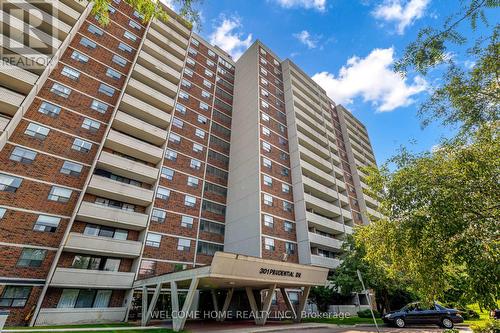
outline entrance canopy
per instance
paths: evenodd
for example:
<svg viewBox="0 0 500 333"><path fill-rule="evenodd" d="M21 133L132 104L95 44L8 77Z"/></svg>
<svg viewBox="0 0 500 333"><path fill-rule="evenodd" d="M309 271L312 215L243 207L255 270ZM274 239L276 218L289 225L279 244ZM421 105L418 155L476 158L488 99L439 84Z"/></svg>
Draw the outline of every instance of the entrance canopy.
<svg viewBox="0 0 500 333"><path fill-rule="evenodd" d="M147 325L164 284L169 284L171 292L172 310L178 312L179 308L178 293L178 288L189 289L181 311L185 313L190 309L196 290L211 290L214 306L218 313L219 309L215 295L215 290L227 290L225 302L221 309L222 314L227 311L235 288L245 288L249 303L254 313L259 313L261 317L255 317L256 323L261 325L265 324L275 289L280 289L287 306L294 314L296 320L300 321L311 287L326 284L328 272L327 268L276 261L236 254L221 252L215 252L211 265L167 274L137 281L134 284L134 288L142 288L143 311L142 320L142 325ZM286 288L303 288L303 292L299 300L299 310L295 312L286 292ZM254 297L254 290L268 290L264 303L260 307ZM178 331L184 327L186 317L173 319L173 330ZM148 308L147 293L148 286L156 288Z"/></svg>

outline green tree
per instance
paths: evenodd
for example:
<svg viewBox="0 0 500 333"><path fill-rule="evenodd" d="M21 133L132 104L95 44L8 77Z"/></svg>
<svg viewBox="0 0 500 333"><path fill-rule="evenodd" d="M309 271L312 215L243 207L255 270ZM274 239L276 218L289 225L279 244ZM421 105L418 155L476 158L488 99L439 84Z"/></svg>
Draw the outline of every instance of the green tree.
<svg viewBox="0 0 500 333"><path fill-rule="evenodd" d="M132 6L138 13L142 15L144 22L148 22L153 19L168 20L169 15L158 2L158 0L123 0ZM197 4L201 3L202 0L174 0L174 3L178 5L178 12L180 16L187 20L188 23L192 25L194 24L199 25L200 19L199 11L195 8ZM91 13L99 16L99 22L103 25L109 24L109 16L108 7L110 4L111 0L90 0L94 5Z"/></svg>

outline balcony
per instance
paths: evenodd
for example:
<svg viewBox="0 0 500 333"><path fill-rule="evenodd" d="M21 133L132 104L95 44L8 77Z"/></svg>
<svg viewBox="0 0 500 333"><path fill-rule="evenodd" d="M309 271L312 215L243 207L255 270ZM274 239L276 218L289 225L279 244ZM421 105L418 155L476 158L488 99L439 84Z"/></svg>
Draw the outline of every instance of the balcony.
<svg viewBox="0 0 500 333"><path fill-rule="evenodd" d="M367 206L366 208L368 215L376 218L381 218L384 216L381 213Z"/></svg>
<svg viewBox="0 0 500 333"><path fill-rule="evenodd" d="M91 323L89 324L101 323L120 322L125 319L127 308L125 307L116 307L112 308L41 308L36 321L35 326L59 325L68 324L82 324Z"/></svg>
<svg viewBox="0 0 500 333"><path fill-rule="evenodd" d="M139 54L139 58L138 62L143 66L154 72L162 73L160 74L168 79L168 80L177 84L180 80L181 76L181 73L175 69L162 62L153 56L142 50Z"/></svg>
<svg viewBox="0 0 500 333"><path fill-rule="evenodd" d="M6 114L10 116L14 116L14 115L20 106L26 96L14 92L10 90L0 87L0 107L1 113Z"/></svg>
<svg viewBox="0 0 500 333"><path fill-rule="evenodd" d="M154 184L157 180L159 171L158 169L147 165L143 163L134 161L105 151L102 151L100 156L97 162L97 166L109 171L115 174L150 184Z"/></svg>
<svg viewBox="0 0 500 333"><path fill-rule="evenodd" d="M134 117L124 112L119 110L116 114L112 127L122 132L126 133L157 146L161 146L165 143L167 136L167 131Z"/></svg>
<svg viewBox="0 0 500 333"><path fill-rule="evenodd" d="M163 149L147 143L112 129L109 133L104 146L109 148L144 161L156 164L162 160L163 153Z"/></svg>
<svg viewBox="0 0 500 333"><path fill-rule="evenodd" d="M352 212L346 209L342 208L342 214L345 219L351 220L353 219Z"/></svg>
<svg viewBox="0 0 500 333"><path fill-rule="evenodd" d="M330 251L337 251L342 249L342 246L343 242L337 239L326 236L325 236L311 232L309 232L309 240L311 244L311 246L316 247L315 245L319 245L319 247L324 248Z"/></svg>
<svg viewBox="0 0 500 333"><path fill-rule="evenodd" d="M153 41L146 39L144 43L143 48L147 53L151 55L178 71L181 71L183 67L183 60L179 59L156 44Z"/></svg>
<svg viewBox="0 0 500 333"><path fill-rule="evenodd" d="M39 76L19 67L3 63L2 65L2 69L0 72L0 81L3 86L15 92L26 95L30 92L36 82Z"/></svg>
<svg viewBox="0 0 500 333"><path fill-rule="evenodd" d="M151 204L153 199L153 191L136 186L124 183L93 174L87 189L88 193L103 197L136 205L147 206Z"/></svg>
<svg viewBox="0 0 500 333"><path fill-rule="evenodd" d="M165 24L165 23L159 20L154 20L151 24L153 28L157 30L168 39L173 41L182 48L186 49L188 45L188 39L184 37L173 29Z"/></svg>
<svg viewBox="0 0 500 333"><path fill-rule="evenodd" d="M55 271L54 275L50 283L50 286L64 288L78 288L101 289L127 289L131 288L134 280L135 272L117 272L93 270L66 268L58 267Z"/></svg>
<svg viewBox="0 0 500 333"><path fill-rule="evenodd" d="M370 196L365 193L363 193L363 196L365 200L367 206L371 207L369 208L377 209L379 205L378 201L374 199Z"/></svg>
<svg viewBox="0 0 500 333"><path fill-rule="evenodd" d="M154 29L150 29L147 38L157 44L165 50L180 59L184 59L187 51L186 48L181 47L175 43L171 40L164 37L163 34L153 28Z"/></svg>
<svg viewBox="0 0 500 333"><path fill-rule="evenodd" d="M302 159L315 166L328 173L332 170L332 166L329 160L330 159L326 160L325 159L315 154L315 153L303 146L299 146L300 155Z"/></svg>
<svg viewBox="0 0 500 333"><path fill-rule="evenodd" d="M306 212L306 217L309 226L312 226L322 231L327 232L334 234L342 233L346 230L343 224L316 214L310 212Z"/></svg>
<svg viewBox="0 0 500 333"><path fill-rule="evenodd" d="M0 135L4 130L5 132L5 129L9 123L10 122L10 118L8 118L0 116Z"/></svg>
<svg viewBox="0 0 500 333"><path fill-rule="evenodd" d="M105 237L91 236L73 232L71 232L64 247L66 251L89 254L128 258L135 258L139 256L141 252L141 247L142 243L138 241L120 240Z"/></svg>
<svg viewBox="0 0 500 333"><path fill-rule="evenodd" d="M84 200L81 204L77 214L77 219L84 222L93 223L118 228L133 230L141 230L147 227L148 215L131 211L123 210L116 208L109 207L85 201Z"/></svg>
<svg viewBox="0 0 500 333"><path fill-rule="evenodd" d="M132 96L128 94L125 94L122 100L120 105L120 109L124 111L133 116L155 125L163 129L167 129L169 125L171 117L170 114L155 107Z"/></svg>
<svg viewBox="0 0 500 333"><path fill-rule="evenodd" d="M173 110L174 100L168 96L156 90L141 82L134 78L130 78L130 80L125 91L129 94L147 103L152 105L157 108L162 109Z"/></svg>
<svg viewBox="0 0 500 333"><path fill-rule="evenodd" d="M331 186L335 184L335 178L331 175L323 171L309 163L301 159L300 163L302 170L303 174L327 186Z"/></svg>
<svg viewBox="0 0 500 333"><path fill-rule="evenodd" d="M162 76L157 74L143 66L139 64L136 64L133 71L132 76L135 79L146 85L155 91L157 91L174 99L177 93L178 86L166 79Z"/></svg>
<svg viewBox="0 0 500 333"><path fill-rule="evenodd" d="M305 193L304 196L306 204L306 207L311 209L325 216L330 217L336 217L341 215L341 208L333 204L320 199L313 196L309 194Z"/></svg>
<svg viewBox="0 0 500 333"><path fill-rule="evenodd" d="M302 133L322 146L326 146L327 144L326 138L324 136L300 119L299 118L295 118L298 130Z"/></svg>
<svg viewBox="0 0 500 333"><path fill-rule="evenodd" d="M341 264L340 260L333 258L324 257L317 255L311 255L311 265L329 268L330 269L336 269Z"/></svg>
<svg viewBox="0 0 500 333"><path fill-rule="evenodd" d="M297 132L297 135L299 140L299 144L307 148L313 152L324 158L329 158L330 156L328 149L322 146L313 140L311 139L301 132Z"/></svg>
<svg viewBox="0 0 500 333"><path fill-rule="evenodd" d="M323 184L316 181L310 178L303 176L302 181L304 185L304 189L305 191L310 193L314 193L314 195L320 198L327 200L337 200L337 198L338 192L328 187Z"/></svg>

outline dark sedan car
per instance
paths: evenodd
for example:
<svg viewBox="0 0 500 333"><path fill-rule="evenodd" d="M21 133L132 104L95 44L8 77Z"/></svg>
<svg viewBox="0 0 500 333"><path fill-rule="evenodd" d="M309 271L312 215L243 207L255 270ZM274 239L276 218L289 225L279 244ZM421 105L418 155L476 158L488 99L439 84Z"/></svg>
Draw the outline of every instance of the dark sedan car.
<svg viewBox="0 0 500 333"><path fill-rule="evenodd" d="M426 305L423 303L411 303L399 310L388 313L383 316L384 322L401 328L413 324L435 324L445 328L452 328L454 324L463 322L463 318L456 309L448 309L436 303L430 305Z"/></svg>

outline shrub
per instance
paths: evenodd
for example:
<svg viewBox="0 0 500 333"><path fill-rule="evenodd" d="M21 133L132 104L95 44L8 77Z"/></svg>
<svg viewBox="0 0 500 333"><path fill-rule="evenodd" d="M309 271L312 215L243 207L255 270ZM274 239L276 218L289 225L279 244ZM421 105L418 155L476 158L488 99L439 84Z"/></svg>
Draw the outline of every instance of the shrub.
<svg viewBox="0 0 500 333"><path fill-rule="evenodd" d="M463 316L464 320L479 319L480 319L480 317L479 313L475 311L470 309L467 309L460 314Z"/></svg>
<svg viewBox="0 0 500 333"><path fill-rule="evenodd" d="M500 321L498 320L491 320L486 323L487 324L479 325L474 325L471 327L474 333L496 333L500 332Z"/></svg>
<svg viewBox="0 0 500 333"><path fill-rule="evenodd" d="M372 316L370 309L366 309L357 312L358 317L363 318L371 318ZM375 317L380 317L380 313L376 310L373 310Z"/></svg>

